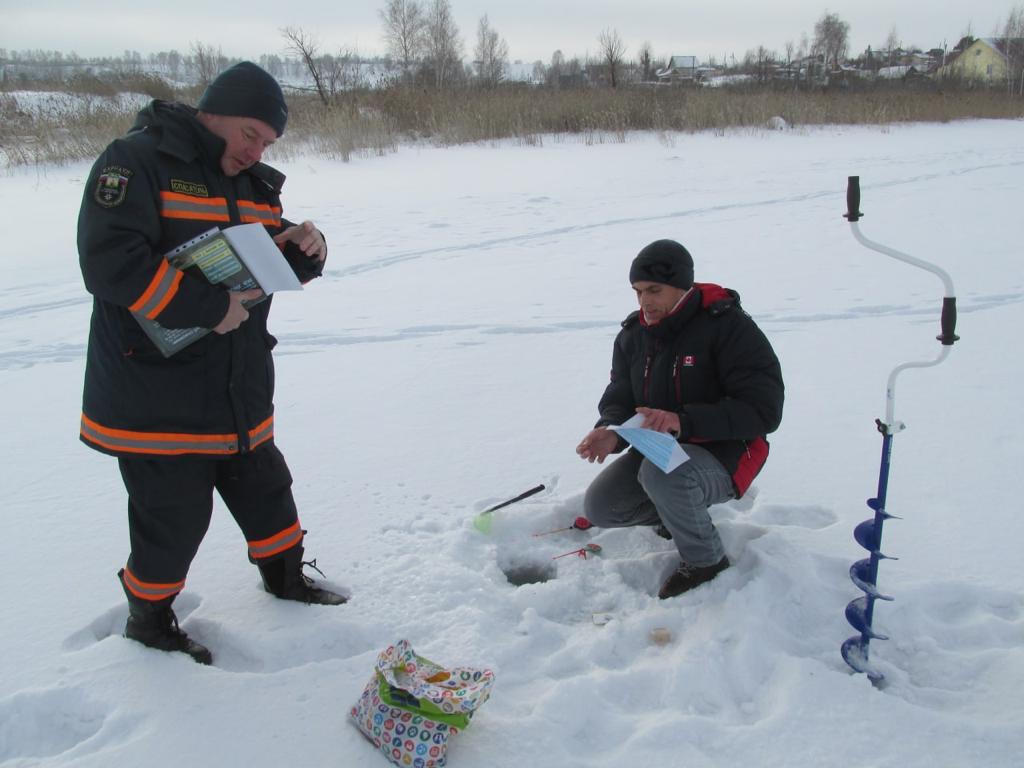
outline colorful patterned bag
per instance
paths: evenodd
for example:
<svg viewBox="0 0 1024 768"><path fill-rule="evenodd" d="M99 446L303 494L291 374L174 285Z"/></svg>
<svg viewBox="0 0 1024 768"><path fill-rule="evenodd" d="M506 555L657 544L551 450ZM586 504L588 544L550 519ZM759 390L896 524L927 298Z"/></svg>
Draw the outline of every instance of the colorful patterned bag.
<svg viewBox="0 0 1024 768"><path fill-rule="evenodd" d="M475 710L488 699L495 676L490 669L455 668L446 669L429 660L415 654L408 641L402 640L382 651L378 658L375 672L350 714L358 728L392 762L404 768L442 768L445 764L448 738L466 728Z"/></svg>

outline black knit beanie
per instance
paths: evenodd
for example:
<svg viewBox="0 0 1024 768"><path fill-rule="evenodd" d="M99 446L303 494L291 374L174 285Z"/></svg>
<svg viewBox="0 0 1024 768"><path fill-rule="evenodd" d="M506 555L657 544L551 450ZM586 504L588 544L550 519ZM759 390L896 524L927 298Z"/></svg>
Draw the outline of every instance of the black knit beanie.
<svg viewBox="0 0 1024 768"><path fill-rule="evenodd" d="M629 282L647 281L667 284L682 289L689 289L694 283L694 268L691 254L680 244L674 240L662 239L653 242L642 249L632 262L629 274Z"/></svg>
<svg viewBox="0 0 1024 768"><path fill-rule="evenodd" d="M271 126L280 137L284 132L288 116L288 109L280 86L274 77L255 64L245 61L234 65L223 71L211 82L202 95L197 105L199 111L220 115L244 117L259 119Z"/></svg>

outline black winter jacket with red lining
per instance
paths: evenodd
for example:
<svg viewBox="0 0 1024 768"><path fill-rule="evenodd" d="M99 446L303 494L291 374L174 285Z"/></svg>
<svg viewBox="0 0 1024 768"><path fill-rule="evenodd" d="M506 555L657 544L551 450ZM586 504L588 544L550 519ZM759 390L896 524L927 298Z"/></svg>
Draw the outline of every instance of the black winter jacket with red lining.
<svg viewBox="0 0 1024 768"><path fill-rule="evenodd" d="M780 364L766 336L740 306L739 294L711 283L696 283L693 291L675 311L655 326L645 326L637 310L627 317L614 343L611 379L599 403L600 419L596 426L619 425L634 415L637 407L642 406L678 413L681 427L680 442L698 444L713 453L732 476L737 497L742 496L767 459L768 445L765 436L778 428L783 412L784 388Z"/></svg>

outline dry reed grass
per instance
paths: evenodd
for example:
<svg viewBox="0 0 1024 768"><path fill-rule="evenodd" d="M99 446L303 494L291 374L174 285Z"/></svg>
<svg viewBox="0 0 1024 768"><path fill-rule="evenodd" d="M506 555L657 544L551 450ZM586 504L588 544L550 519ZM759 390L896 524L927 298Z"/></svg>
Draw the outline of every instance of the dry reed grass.
<svg viewBox="0 0 1024 768"><path fill-rule="evenodd" d="M781 117L791 126L941 122L973 118L1024 118L1024 100L1009 98L1002 89L939 88L926 82L915 86L899 84L844 89L807 91L773 85L732 88L682 88L552 89L510 85L488 90L466 88L446 91L401 86L343 93L327 108L312 94L290 94L291 115L288 132L267 157L289 158L306 154L348 161L351 157L387 153L406 143L423 141L442 146L508 140L533 146L553 137L588 142L625 141L631 132L648 131L667 133L766 127L772 118ZM140 102L117 98L124 90L150 97L195 102L199 95L194 90L174 92L160 80L139 76L113 82L82 78L49 97L55 101L45 108L23 109L24 97L0 92L0 153L6 166L72 162L94 158L112 138L123 134L130 126Z"/></svg>

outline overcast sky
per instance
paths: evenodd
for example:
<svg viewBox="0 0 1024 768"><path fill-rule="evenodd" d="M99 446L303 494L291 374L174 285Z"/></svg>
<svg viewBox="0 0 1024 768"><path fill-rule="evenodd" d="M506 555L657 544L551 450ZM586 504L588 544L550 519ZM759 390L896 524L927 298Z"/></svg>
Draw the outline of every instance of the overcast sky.
<svg viewBox="0 0 1024 768"><path fill-rule="evenodd" d="M784 56L787 42L798 48L803 34L812 39L815 22L828 10L850 24L850 52L881 47L894 27L904 47L952 47L967 30L977 36L990 36L1005 20L1011 8L1024 0L791 0L706 0L701 3L669 0L450 0L468 60L472 58L479 18L487 13L492 27L507 41L512 59L549 61L556 48L569 57L597 52L597 37L605 28L618 31L632 59L643 42L650 42L657 60L672 55L696 55L702 60L742 54L761 45ZM217 46L229 57L255 58L264 53L284 53L281 28L292 27L314 34L324 52L355 51L364 55L384 54L379 15L385 0L253 0L248 2L205 0L144 0L97 2L90 0L0 0L0 48L11 50L45 49L88 56L121 55L126 49L146 54L173 49L186 54L194 41Z"/></svg>

